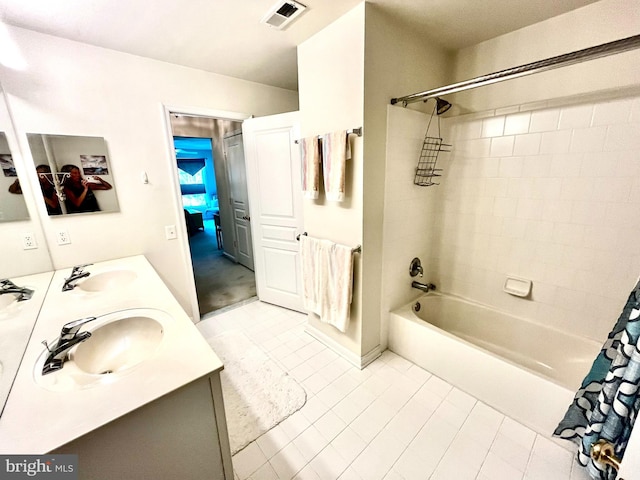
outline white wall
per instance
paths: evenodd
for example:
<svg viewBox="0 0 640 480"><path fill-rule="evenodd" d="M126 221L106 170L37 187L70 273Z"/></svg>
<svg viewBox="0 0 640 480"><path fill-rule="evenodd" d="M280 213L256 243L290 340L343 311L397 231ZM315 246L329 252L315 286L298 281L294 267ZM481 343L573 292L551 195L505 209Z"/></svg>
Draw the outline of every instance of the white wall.
<svg viewBox="0 0 640 480"><path fill-rule="evenodd" d="M144 253L185 308L190 309L188 295L189 273L182 255L184 238L168 242L164 237L164 225L180 225L182 212L176 194L176 179L172 178L170 141L164 116L163 105L262 115L297 110L297 93L69 41L13 27L6 28L26 66L24 71L1 67L0 80L7 94L26 165L33 168L25 136L28 132L106 137L121 212L48 219L42 202L38 206L56 270L77 264ZM68 229L72 245L57 246L54 233L61 228ZM148 172L149 184L142 184L140 177L142 171ZM31 176L33 187L37 186L33 170Z"/></svg>
<svg viewBox="0 0 640 480"><path fill-rule="evenodd" d="M41 196L39 187L34 191L29 181L22 180L28 177L26 168L21 153L8 109L4 100L4 96L0 96L0 131L4 132L8 143L23 191L22 197L28 210L28 218L24 220L0 223L0 240L2 244L2 252L0 266L0 278L11 278L49 271L53 269L42 228L39 220L36 196ZM38 249L23 250L22 238L25 233L33 234L38 244Z"/></svg>
<svg viewBox="0 0 640 480"><path fill-rule="evenodd" d="M301 128L301 137L318 135L343 129L352 129L363 125L364 117L363 101L364 95L364 25L365 7L362 3L298 47L298 64ZM344 202L332 202L325 199L322 192L317 200L304 200L305 229L309 235L347 245L357 245L362 243L362 181L363 169L362 138L354 138L352 145L352 159L347 161L345 195ZM360 258L356 255L355 278L350 322L347 332L343 334L333 327L310 317L310 324L359 357L361 356L361 304L362 300Z"/></svg>
<svg viewBox="0 0 640 480"><path fill-rule="evenodd" d="M410 259L419 254L421 242L406 242L397 249L383 248L390 237L410 235L407 230L383 231L383 221L394 221L399 217L408 218L409 211L385 211L385 187L390 172L394 172L397 160L393 155L388 156L387 141L387 108L391 98L439 86L447 83L449 69L451 65L451 56L449 52L438 46L421 32L411 31L388 16L373 4L366 4L365 85L365 109L364 182L363 187L364 201L363 220L364 224L363 285L363 351L367 352L379 344L386 348L386 324L389 301L388 289L398 284L409 284L408 266ZM412 175L406 175L398 185L402 193L411 191ZM429 111L433 108L433 101L426 104L414 104L411 108ZM400 264L405 274L398 278L395 273ZM396 262L398 255L402 258L400 262ZM389 283L390 278L394 279L394 284ZM391 174L396 181L400 178ZM406 263L404 256L410 256Z"/></svg>
<svg viewBox="0 0 640 480"><path fill-rule="evenodd" d="M640 0L602 0L593 4L459 51L455 63L454 81L459 81L586 48L638 34L640 30ZM577 95L596 91L614 89L618 90L637 84L640 77L640 49L624 53L472 90L458 94L449 99L460 108L476 112L491 109Z"/></svg>

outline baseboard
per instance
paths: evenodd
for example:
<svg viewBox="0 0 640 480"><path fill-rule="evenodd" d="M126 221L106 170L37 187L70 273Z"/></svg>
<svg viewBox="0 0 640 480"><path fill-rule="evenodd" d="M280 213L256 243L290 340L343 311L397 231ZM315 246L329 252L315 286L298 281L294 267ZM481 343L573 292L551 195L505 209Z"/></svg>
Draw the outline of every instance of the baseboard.
<svg viewBox="0 0 640 480"><path fill-rule="evenodd" d="M363 356L359 356L334 340L334 339L307 323L304 331L332 350L357 368L363 369L381 355L381 349L379 345Z"/></svg>

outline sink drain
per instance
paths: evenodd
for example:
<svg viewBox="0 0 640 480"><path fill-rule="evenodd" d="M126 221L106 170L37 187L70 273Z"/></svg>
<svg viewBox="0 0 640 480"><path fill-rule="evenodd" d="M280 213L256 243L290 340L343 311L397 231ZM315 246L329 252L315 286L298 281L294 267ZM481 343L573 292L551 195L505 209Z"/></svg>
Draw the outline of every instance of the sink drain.
<svg viewBox="0 0 640 480"><path fill-rule="evenodd" d="M106 370L102 372L101 371L100 375L111 374L113 373L113 370Z"/></svg>

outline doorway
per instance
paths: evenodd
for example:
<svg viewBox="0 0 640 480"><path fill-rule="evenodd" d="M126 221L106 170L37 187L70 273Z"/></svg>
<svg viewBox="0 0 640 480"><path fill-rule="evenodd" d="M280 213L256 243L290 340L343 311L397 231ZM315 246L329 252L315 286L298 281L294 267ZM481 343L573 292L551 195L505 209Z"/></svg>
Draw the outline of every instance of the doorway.
<svg viewBox="0 0 640 480"><path fill-rule="evenodd" d="M249 217L243 150L237 146L242 145L241 122L217 117L200 116L171 112L169 116L180 189L180 195L192 266L199 313L200 318L234 305L256 298L256 284L253 270L251 236L247 236Z"/></svg>

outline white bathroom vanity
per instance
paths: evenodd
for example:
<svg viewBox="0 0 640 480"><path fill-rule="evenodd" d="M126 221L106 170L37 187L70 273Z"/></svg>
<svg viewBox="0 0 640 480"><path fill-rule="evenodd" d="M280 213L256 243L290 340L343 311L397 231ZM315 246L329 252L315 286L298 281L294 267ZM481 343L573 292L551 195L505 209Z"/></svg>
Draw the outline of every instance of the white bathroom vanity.
<svg viewBox="0 0 640 480"><path fill-rule="evenodd" d="M91 274L76 281L73 290L61 290L72 269L61 270L54 273L0 420L0 454L78 454L79 478L101 479L182 478L233 479L230 450L219 374L223 365L145 257L141 255L89 265L83 269ZM81 326L78 332L89 331L92 335L69 350L68 359L60 369L43 375L43 368L61 333L61 327L69 322L95 316Z"/></svg>

